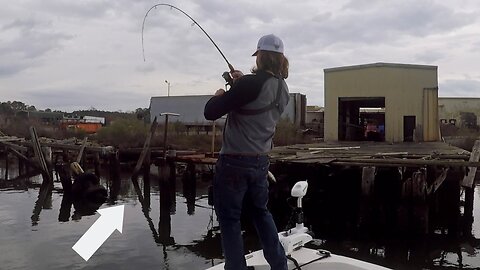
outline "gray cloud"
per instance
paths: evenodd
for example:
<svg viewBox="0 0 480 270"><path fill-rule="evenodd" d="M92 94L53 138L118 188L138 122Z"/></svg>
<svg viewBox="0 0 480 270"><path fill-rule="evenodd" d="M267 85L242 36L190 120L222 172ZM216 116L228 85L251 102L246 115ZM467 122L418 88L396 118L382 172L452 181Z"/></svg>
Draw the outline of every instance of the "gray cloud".
<svg viewBox="0 0 480 270"><path fill-rule="evenodd" d="M142 60L141 29L144 13L156 2L123 0L50 1L28 1L6 4L0 11L0 77L3 89L15 89L19 97L34 98L39 104L26 100L30 104L55 108L83 107L135 109L134 104L148 104L149 96L165 93L165 78L172 82L172 91L176 94L209 94L224 84L220 74L227 69L225 62L204 34L181 13L166 7L160 7L152 11L146 21L144 37L146 63ZM417 63L438 65L440 71L440 93L464 94L480 92L475 81L480 75L474 64L480 62L477 52L480 47L478 21L479 10L476 0L465 0L461 6L455 1L427 1L339 0L334 3L315 0L292 1L280 0L275 2L247 0L237 3L219 0L181 1L172 0L173 4L184 10L199 22L211 36L232 64L247 73L254 64L254 58L250 57L260 36L269 33L275 33L283 38L291 65L289 83L291 92L306 92L309 104L323 105L323 68L377 62ZM442 78L458 78L465 74L466 80L447 81Z"/></svg>
<svg viewBox="0 0 480 270"><path fill-rule="evenodd" d="M480 97L480 80L464 79L465 80L451 79L450 80L440 81L439 84L439 96L467 97Z"/></svg>
<svg viewBox="0 0 480 270"><path fill-rule="evenodd" d="M434 63L438 61L444 57L444 54L440 52L434 51L425 51L423 52L417 53L415 56L415 60L416 58L417 62L429 64Z"/></svg>
<svg viewBox="0 0 480 270"><path fill-rule="evenodd" d="M17 74L18 73L27 68L28 68L28 65L24 63L14 63L12 64L0 63L0 78L5 77L6 77Z"/></svg>
<svg viewBox="0 0 480 270"><path fill-rule="evenodd" d="M317 44L322 47L329 46L343 42L354 43L363 43L373 45L377 43L397 44L397 46L405 46L404 42L398 42L406 37L423 38L427 36L450 32L467 25L477 22L478 12L455 12L450 8L432 1L365 1L353 1L345 7L343 12L332 13L332 15L315 15L305 18L309 25L292 24L287 31L294 34L294 39L298 42L304 40L310 40L310 44ZM299 26L303 26L300 31Z"/></svg>
<svg viewBox="0 0 480 270"><path fill-rule="evenodd" d="M72 36L54 31L52 24L48 21L44 21L32 18L25 19L16 19L2 26L1 30L8 34L8 38L4 38L2 43L0 43L0 56L3 60L0 66L0 76L14 75L30 67L38 65L37 59L55 50L61 49L63 42L72 38Z"/></svg>
<svg viewBox="0 0 480 270"><path fill-rule="evenodd" d="M155 65L151 63L146 63L148 64L141 65L136 67L135 69L137 72L146 73L150 73L155 71L156 70Z"/></svg>
<svg viewBox="0 0 480 270"><path fill-rule="evenodd" d="M34 104L38 108L47 108L63 110L69 112L75 110L85 110L93 107L100 110L108 110L115 111L119 108L125 108L124 111L147 107L149 106L149 101L150 95L139 93L135 93L133 96L131 91L112 89L102 89L99 91L97 86L93 85L80 85L66 88L51 88L35 89L25 92L25 98L28 104ZM125 104L129 104L129 106L125 106Z"/></svg>

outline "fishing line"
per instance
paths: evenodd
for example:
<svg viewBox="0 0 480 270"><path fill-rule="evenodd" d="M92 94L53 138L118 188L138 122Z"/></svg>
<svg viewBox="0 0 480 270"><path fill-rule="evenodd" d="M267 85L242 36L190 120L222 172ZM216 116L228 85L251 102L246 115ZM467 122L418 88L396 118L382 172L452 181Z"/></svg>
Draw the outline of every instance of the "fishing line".
<svg viewBox="0 0 480 270"><path fill-rule="evenodd" d="M159 6L166 6L176 10L180 12L186 16L193 22L192 26L197 25L200 29L208 38L212 43L221 55L226 62L231 72L235 71L234 70L233 66L231 65L223 53L217 45L210 36L203 28L198 22L185 12L179 8L176 7L170 4L160 3L162 4L157 4L151 7L146 13L143 20L142 27L142 46L143 58L145 62L144 41L144 28L146 19L149 13L152 9L156 9Z"/></svg>

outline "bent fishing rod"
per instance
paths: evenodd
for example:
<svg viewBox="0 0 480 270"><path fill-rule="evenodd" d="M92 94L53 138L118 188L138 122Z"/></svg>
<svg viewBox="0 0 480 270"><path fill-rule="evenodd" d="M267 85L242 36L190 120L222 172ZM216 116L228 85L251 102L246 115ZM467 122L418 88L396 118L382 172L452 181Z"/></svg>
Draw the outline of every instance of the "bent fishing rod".
<svg viewBox="0 0 480 270"><path fill-rule="evenodd" d="M214 41L210 36L197 21L184 11L179 8L174 6L170 4L160 3L162 4L157 4L151 7L146 13L143 20L142 27L142 49L144 61L145 61L144 43L144 39L143 37L145 22L148 15L151 10L155 9L160 6L166 6L176 10L180 12L189 18L193 23L199 27L201 31L205 34L215 47L221 55L226 62L230 72L234 72L234 67L230 64L226 57ZM225 72L222 76L226 80L228 79L224 76L229 76L228 71L226 75Z"/></svg>

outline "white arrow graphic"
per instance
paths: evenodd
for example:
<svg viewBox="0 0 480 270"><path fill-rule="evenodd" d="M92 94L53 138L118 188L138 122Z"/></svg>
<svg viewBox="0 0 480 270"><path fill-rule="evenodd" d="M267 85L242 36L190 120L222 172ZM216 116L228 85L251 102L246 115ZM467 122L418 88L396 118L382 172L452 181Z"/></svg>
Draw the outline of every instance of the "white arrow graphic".
<svg viewBox="0 0 480 270"><path fill-rule="evenodd" d="M119 205L121 206L117 206L96 210L101 216L97 220L87 231L75 244L72 248L75 251L86 261L92 256L115 230L115 229L122 233L123 222L124 212L124 205Z"/></svg>

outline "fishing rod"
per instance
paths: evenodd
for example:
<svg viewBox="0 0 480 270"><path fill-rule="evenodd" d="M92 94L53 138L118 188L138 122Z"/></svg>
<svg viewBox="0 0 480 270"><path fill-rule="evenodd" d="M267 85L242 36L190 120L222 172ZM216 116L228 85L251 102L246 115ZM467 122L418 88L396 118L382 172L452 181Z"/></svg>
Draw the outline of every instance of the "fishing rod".
<svg viewBox="0 0 480 270"><path fill-rule="evenodd" d="M186 16L195 24L199 27L201 31L205 34L215 47L221 55L226 62L231 73L232 72L234 71L234 68L227 59L226 57L217 45L210 36L203 28L199 23L184 11L179 8L174 6L170 4L160 3L162 4L157 4L151 7L146 13L143 20L142 27L142 49L144 61L145 61L144 42L144 37L143 37L145 22L147 17L149 13L152 9L156 9L159 6L166 6L176 10L180 12ZM221 76L226 80L228 79L224 76L228 75L230 77L228 73L228 71L226 75L225 74L225 73Z"/></svg>

